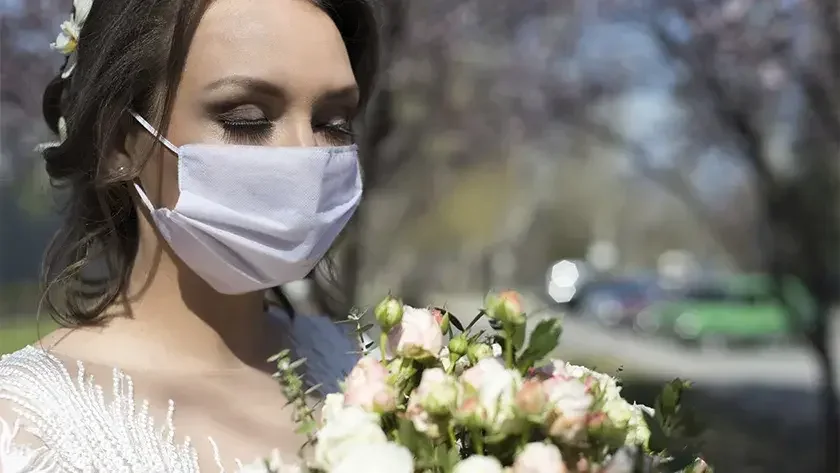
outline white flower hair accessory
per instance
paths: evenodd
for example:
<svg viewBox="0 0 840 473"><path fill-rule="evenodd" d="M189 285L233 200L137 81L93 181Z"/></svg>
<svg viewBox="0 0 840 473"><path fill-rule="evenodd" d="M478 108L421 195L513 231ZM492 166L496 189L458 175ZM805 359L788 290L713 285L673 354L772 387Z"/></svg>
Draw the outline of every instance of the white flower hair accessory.
<svg viewBox="0 0 840 473"><path fill-rule="evenodd" d="M58 121L59 141L55 141L42 143L38 144L35 148L35 152L42 153L48 149L58 147L66 140L67 136L67 128L66 121L64 117L60 117Z"/></svg>
<svg viewBox="0 0 840 473"><path fill-rule="evenodd" d="M92 8L93 0L74 0L73 6L74 6L70 19L65 21L61 25L61 31L58 35L55 42L51 44L51 48L58 51L67 56L67 63L61 77L65 79L71 76L76 64L76 55L80 34L86 20Z"/></svg>
<svg viewBox="0 0 840 473"><path fill-rule="evenodd" d="M67 57L67 61L61 74L61 78L65 79L69 78L75 69L77 58L77 50L81 31L90 13L94 0L74 0L73 5L73 11L69 20L64 21L60 26L61 30L56 39L50 46L54 50L58 51ZM35 152L42 153L48 149L58 147L66 140L67 134L67 127L65 117L60 117L58 121L59 141L49 142L38 144L35 148Z"/></svg>

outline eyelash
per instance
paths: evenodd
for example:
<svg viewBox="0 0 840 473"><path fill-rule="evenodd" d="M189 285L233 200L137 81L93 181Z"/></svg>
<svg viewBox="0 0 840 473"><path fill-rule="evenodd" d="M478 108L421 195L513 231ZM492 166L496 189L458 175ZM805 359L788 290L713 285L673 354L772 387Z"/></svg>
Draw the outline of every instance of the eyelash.
<svg viewBox="0 0 840 473"><path fill-rule="evenodd" d="M327 140L330 145L340 145L355 142L355 135L353 131L349 120L342 119L316 126L325 130L327 135Z"/></svg>
<svg viewBox="0 0 840 473"><path fill-rule="evenodd" d="M270 120L262 119L258 120L221 120L220 122L224 132L224 139L227 141L257 145L263 144L267 142L275 125ZM316 128L325 130L329 145L343 144L349 141L353 143L355 136L348 120L341 120L323 124L315 125Z"/></svg>
<svg viewBox="0 0 840 473"><path fill-rule="evenodd" d="M265 143L270 137L271 132L273 129L273 124L270 120L264 119L256 120L221 120L220 122L224 130L224 139L227 141L257 145Z"/></svg>

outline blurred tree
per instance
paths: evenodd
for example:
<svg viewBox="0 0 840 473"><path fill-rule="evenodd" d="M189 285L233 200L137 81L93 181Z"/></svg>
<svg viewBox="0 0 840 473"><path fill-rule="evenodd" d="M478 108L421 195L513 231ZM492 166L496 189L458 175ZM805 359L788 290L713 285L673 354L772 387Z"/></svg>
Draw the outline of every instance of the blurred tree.
<svg viewBox="0 0 840 473"><path fill-rule="evenodd" d="M13 2L5 6L0 21L0 83L0 128L2 135L0 142L0 257L0 283L7 284L36 279L39 257L54 227L52 208L53 196L47 189L43 164L33 149L36 144L49 138L49 133L41 117L41 97L44 87L58 72L62 57L48 47L57 34L60 21L70 12L70 2L61 0L43 0L36 2Z"/></svg>
<svg viewBox="0 0 840 473"><path fill-rule="evenodd" d="M721 167L711 180L718 190L732 172L745 175L757 230L751 242L759 250L763 265L775 278L778 298L788 307L791 322L812 346L823 375L821 397L825 415L825 472L840 471L840 419L836 391L836 374L831 348L831 311L838 299L837 271L840 264L840 177L838 149L840 138L840 8L835 0L657 0L641 3L599 1L600 13L645 27L677 75L673 89L688 118L681 134L689 140L669 153L667 166L656 160L648 148L628 140L608 122L593 115L605 91L619 94L624 86L624 75L604 79L605 86L596 94L582 94L576 98L586 110L584 117L569 117L579 128L608 140L624 143L637 168L681 198L732 252L732 217L722 222L691 180L698 172L698 160L712 156L728 158L735 167ZM791 276L803 282L815 303L812 311L794 303L786 283Z"/></svg>
<svg viewBox="0 0 840 473"><path fill-rule="evenodd" d="M838 297L836 274L840 265L840 174L838 148L840 137L840 12L836 0L790 1L744 0L692 1L676 0L663 3L651 29L662 48L683 72L679 93L695 114L691 134L710 143L723 143L748 169L757 198L762 234L755 240L763 250L766 266L776 278L779 298L787 305L792 321L813 347L823 374L822 400L825 411L825 471L840 471L840 419L836 391L836 374L831 347L831 310ZM779 150L774 137L779 133L780 115L789 110L791 97L801 97L794 120L792 147ZM792 301L785 283L790 275L802 281L816 301L813 315Z"/></svg>

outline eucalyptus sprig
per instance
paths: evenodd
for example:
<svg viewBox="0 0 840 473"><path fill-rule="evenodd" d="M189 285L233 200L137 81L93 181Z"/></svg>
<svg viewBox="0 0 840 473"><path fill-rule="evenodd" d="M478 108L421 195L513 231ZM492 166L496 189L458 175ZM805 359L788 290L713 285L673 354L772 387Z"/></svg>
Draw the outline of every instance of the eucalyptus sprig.
<svg viewBox="0 0 840 473"><path fill-rule="evenodd" d="M366 340L368 333L375 325L371 323L363 324L363 318L365 311L354 308L346 319L338 321L335 324L348 324L353 326L352 330L357 343L359 347L358 351L351 352L350 354L359 355L363 357L369 355L371 350L374 346L374 342Z"/></svg>
<svg viewBox="0 0 840 473"><path fill-rule="evenodd" d="M301 447L301 451L315 442L315 436L318 426L314 414L317 405L310 406L307 399L321 388L321 383L307 388L304 378L296 371L307 362L305 358L292 360L290 350L284 350L269 358L267 362L276 363L277 371L272 377L278 380L289 405L293 406L292 419L298 426L296 433L306 436L307 440Z"/></svg>

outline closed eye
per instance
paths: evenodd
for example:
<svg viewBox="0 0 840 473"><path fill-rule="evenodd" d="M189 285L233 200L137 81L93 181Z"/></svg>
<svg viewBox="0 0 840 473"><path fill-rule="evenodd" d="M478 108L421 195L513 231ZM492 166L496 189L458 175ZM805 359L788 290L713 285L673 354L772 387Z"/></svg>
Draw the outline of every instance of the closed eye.
<svg viewBox="0 0 840 473"><path fill-rule="evenodd" d="M224 132L224 137L225 141L237 143L257 145L265 144L271 137L274 128L274 124L265 114L260 108L254 105L243 105L218 114L217 119Z"/></svg>
<svg viewBox="0 0 840 473"><path fill-rule="evenodd" d="M318 123L313 123L313 130L316 134L319 145L338 146L348 145L355 142L355 136L352 127L351 120L344 118L338 118L326 122Z"/></svg>

